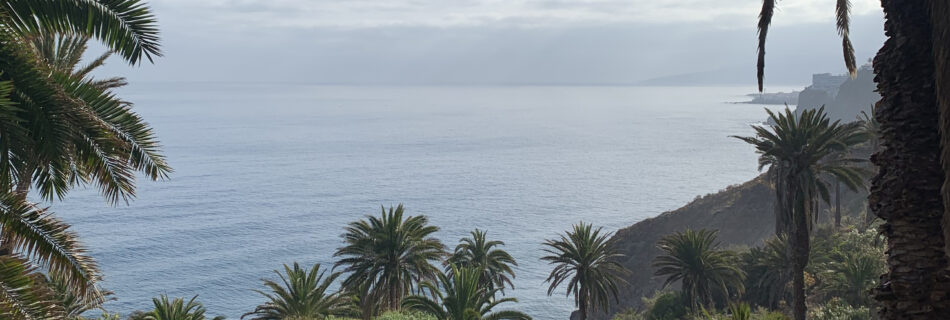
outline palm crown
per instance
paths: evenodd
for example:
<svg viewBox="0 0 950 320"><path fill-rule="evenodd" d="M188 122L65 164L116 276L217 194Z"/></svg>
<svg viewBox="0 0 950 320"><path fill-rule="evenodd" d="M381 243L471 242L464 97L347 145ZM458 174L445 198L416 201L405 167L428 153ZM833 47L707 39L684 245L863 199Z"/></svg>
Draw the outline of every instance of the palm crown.
<svg viewBox="0 0 950 320"><path fill-rule="evenodd" d="M774 124L770 126L752 126L757 136L751 137L734 137L753 145L759 155L759 169L769 167L768 173L774 183L779 200L777 205L781 213L776 218L776 233L785 232L794 214L804 214L809 217L811 202L819 198L828 203L830 196L828 181L821 177L833 177L853 190L863 187L867 171L858 165L867 160L840 156L854 146L867 140L867 134L862 130L859 123L842 124L838 121L830 122L822 107L818 109L807 109L796 115L787 107L781 114L766 110Z"/></svg>
<svg viewBox="0 0 950 320"><path fill-rule="evenodd" d="M264 280L264 284L272 292L256 291L268 299L266 303L257 307L254 311L244 314L242 318L247 317L256 320L309 319L323 319L333 315L343 314L347 309L348 298L340 293L330 293L329 288L338 277L340 273L333 273L326 275L326 271L320 272L321 264L316 264L308 271L294 263L292 268L284 264L284 274L276 270L274 272L279 277L280 281Z"/></svg>
<svg viewBox="0 0 950 320"><path fill-rule="evenodd" d="M145 320L206 320L206 310L200 302L196 301L197 296L192 297L189 301L185 302L183 298L175 298L170 300L166 294L158 298L153 298L154 309L144 315ZM224 320L223 316L213 317L212 320Z"/></svg>
<svg viewBox="0 0 950 320"><path fill-rule="evenodd" d="M390 207L388 213L384 207L379 217L369 216L365 219L349 224L343 236L346 245L335 252L334 256L343 258L336 263L336 267L343 267L343 271L349 274L342 283L344 287L356 291L362 286L368 286L369 295L387 303L390 310L397 309L402 298L413 290L415 284L422 280L435 278L439 270L433 263L441 260L444 255L444 247L440 241L431 236L440 229L428 224L428 219L424 216L404 216L404 209L401 204L395 208Z"/></svg>
<svg viewBox="0 0 950 320"><path fill-rule="evenodd" d="M670 235L663 238L658 242L658 246L663 253L654 259L653 265L656 269L655 276L666 276L664 287L680 280L684 298L694 311L701 305L708 307L713 306L713 294L717 291L727 298L730 296L730 289L742 290L744 274L736 265L736 256L728 251L719 249L719 244L716 239L717 231L701 230L688 230Z"/></svg>
<svg viewBox="0 0 950 320"><path fill-rule="evenodd" d="M511 266L517 266L515 259L505 251L496 247L505 245L503 241L487 241L487 232L476 229L471 232L471 237L462 238L460 243L455 249L454 253L447 261L446 272L452 273L455 269L451 266L477 268L483 270L483 274L481 278L483 285L490 289L498 288L503 293L506 286L513 289L512 280L515 276Z"/></svg>
<svg viewBox="0 0 950 320"><path fill-rule="evenodd" d="M493 309L502 303L517 302L515 298L507 298L495 299L495 295L501 289L485 287L481 278L485 275L481 268L473 267L460 267L451 264L449 268L450 272L438 275L438 284L427 281L420 286L432 296L418 295L407 296L401 304L408 309L420 311L434 315L437 320L530 320L531 316L517 311L509 310L494 311Z"/></svg>

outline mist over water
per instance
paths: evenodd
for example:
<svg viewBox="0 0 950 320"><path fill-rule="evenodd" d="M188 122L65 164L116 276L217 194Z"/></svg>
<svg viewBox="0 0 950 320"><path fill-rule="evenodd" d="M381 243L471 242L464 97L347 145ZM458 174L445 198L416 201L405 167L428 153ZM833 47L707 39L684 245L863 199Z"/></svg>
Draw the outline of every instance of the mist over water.
<svg viewBox="0 0 950 320"><path fill-rule="evenodd" d="M52 209L75 228L105 273L104 287L115 291L117 299L106 307L123 313L151 307L151 298L160 294L189 297L197 294L212 314L236 318L265 300L251 289L261 289L260 277L275 277L271 271L294 261L332 266L334 250L343 244L340 236L346 223L380 212L380 207L405 203L409 215L426 214L441 230L437 234L450 249L473 228L487 229L490 238L506 241L508 250L519 262L511 295L521 302L512 306L540 319L565 319L573 309L572 301L560 293L548 298L543 280L551 269L541 261L541 242L583 220L612 231L678 207L697 197L757 176L756 156L750 146L727 136L750 134L749 124L764 121L762 106L724 103L741 100L753 87L344 87L265 84L134 84L121 92L154 127L175 172L164 182L139 181L138 198L128 206L108 207L92 188L69 194L66 201L53 203Z"/></svg>

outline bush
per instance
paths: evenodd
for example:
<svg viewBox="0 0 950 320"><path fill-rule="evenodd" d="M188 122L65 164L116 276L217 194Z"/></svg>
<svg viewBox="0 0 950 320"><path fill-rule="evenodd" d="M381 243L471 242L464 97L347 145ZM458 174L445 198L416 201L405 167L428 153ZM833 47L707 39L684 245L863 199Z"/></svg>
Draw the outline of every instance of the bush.
<svg viewBox="0 0 950 320"><path fill-rule="evenodd" d="M627 309L624 311L616 314L611 320L646 320L646 315L633 309Z"/></svg>
<svg viewBox="0 0 950 320"><path fill-rule="evenodd" d="M853 307L844 302L839 299L834 299L823 306L812 307L809 311L807 319L820 320L871 320L871 314L869 308L865 307Z"/></svg>
<svg viewBox="0 0 950 320"><path fill-rule="evenodd" d="M676 320L684 318L687 314L688 310L681 296L678 292L665 292L655 296L652 300L652 305L647 312L646 315L646 320Z"/></svg>
<svg viewBox="0 0 950 320"><path fill-rule="evenodd" d="M408 311L399 311L395 312L388 312L375 319L378 320L436 320L436 318L431 315L424 313L420 312Z"/></svg>

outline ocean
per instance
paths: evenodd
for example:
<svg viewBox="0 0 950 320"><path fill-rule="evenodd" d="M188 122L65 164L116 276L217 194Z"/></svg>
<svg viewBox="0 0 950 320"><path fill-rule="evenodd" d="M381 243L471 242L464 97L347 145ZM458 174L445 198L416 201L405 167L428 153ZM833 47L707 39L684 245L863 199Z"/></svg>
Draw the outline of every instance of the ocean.
<svg viewBox="0 0 950 320"><path fill-rule="evenodd" d="M407 215L425 215L441 230L436 234L450 249L473 228L484 229L518 260L514 289L506 292L521 301L504 307L523 310L537 319L566 319L574 307L562 289L549 298L544 280L552 267L540 261L543 242L582 220L613 231L688 203L691 199L750 179L758 174L754 148L728 136L752 134L749 125L765 120L763 106L728 103L745 99L752 87L583 87L579 86L433 87L362 87L271 84L186 83L182 84L134 84L120 91L153 126L175 171L167 181L138 180L138 197L127 205L110 206L91 188L71 192L65 200L50 204L57 216L71 223L104 271L104 287L115 292L116 300L105 305L113 312L151 309L151 298L163 294L189 298L197 294L211 314L236 318L266 300L253 289L263 289L261 278L276 278L272 271L292 262L332 266L345 224L380 212L380 206L406 205Z"/></svg>

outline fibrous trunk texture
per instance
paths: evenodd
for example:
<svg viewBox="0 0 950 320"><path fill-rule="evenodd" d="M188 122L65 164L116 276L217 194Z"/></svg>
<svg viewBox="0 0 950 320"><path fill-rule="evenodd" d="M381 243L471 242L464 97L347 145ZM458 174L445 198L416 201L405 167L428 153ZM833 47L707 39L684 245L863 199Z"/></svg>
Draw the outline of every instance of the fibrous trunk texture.
<svg viewBox="0 0 950 320"><path fill-rule="evenodd" d="M887 259L888 271L873 294L881 306L880 313L882 319L945 319L949 313L948 305L945 244L941 223L944 211L941 189L945 179L940 162L940 139L935 91L933 46L929 0L882 0L885 16L886 41L874 60L875 80L882 99L875 110L875 116L880 123L882 143L882 149L871 158L880 169L872 181L869 199L870 210L885 221L881 229L888 239Z"/></svg>

